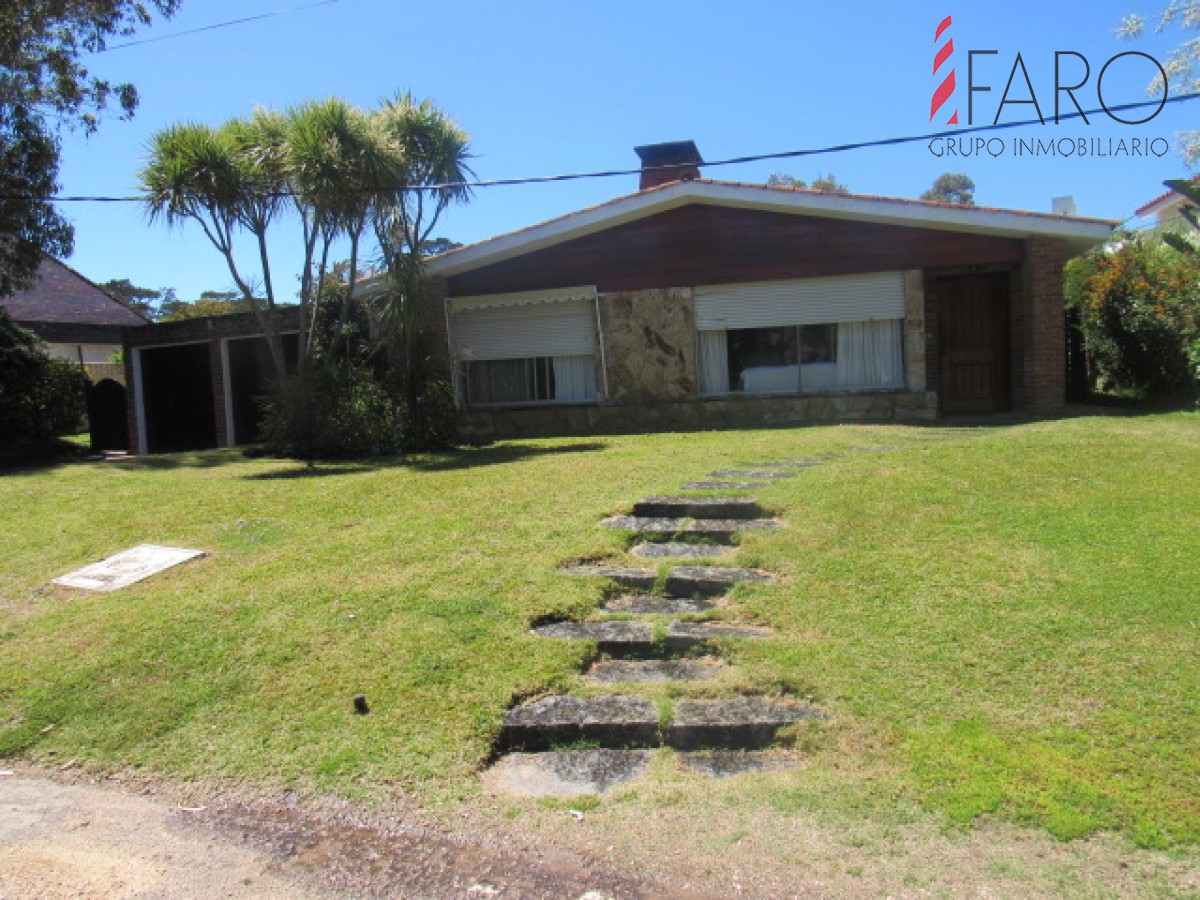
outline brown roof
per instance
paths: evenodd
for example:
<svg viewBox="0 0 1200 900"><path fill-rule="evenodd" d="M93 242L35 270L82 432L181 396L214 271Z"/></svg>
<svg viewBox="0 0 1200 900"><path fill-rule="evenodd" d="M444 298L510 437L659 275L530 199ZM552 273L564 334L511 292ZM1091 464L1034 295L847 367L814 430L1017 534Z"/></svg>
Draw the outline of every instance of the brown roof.
<svg viewBox="0 0 1200 900"><path fill-rule="evenodd" d="M788 185L773 185L699 178L686 183L719 186L760 191L766 194L775 193L806 194L816 196L844 197L850 200L868 201L886 205L895 204L919 208L942 209L986 215L1015 215L1034 221L1068 222L1101 225L1113 228L1120 224L1119 220L1064 215L998 207L966 206L939 201L865 194L846 193L842 194ZM589 207L574 211L430 257L431 261L446 262L457 258L481 245L501 239L517 237L622 203L636 197L649 196L676 188L683 182L675 181L648 188L601 202ZM364 280L371 282L376 276L371 276Z"/></svg>
<svg viewBox="0 0 1200 900"><path fill-rule="evenodd" d="M110 326L135 326L148 324L148 320L60 261L46 256L40 265L36 284L27 290L19 291L0 301L14 320L24 323L53 323Z"/></svg>

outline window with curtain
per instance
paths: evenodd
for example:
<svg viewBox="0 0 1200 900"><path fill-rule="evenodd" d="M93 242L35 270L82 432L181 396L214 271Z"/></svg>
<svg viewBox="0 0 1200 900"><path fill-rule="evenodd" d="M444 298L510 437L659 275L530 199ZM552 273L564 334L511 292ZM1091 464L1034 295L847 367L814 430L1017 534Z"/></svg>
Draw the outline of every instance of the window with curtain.
<svg viewBox="0 0 1200 900"><path fill-rule="evenodd" d="M733 392L756 393L792 393L816 390L848 390L899 387L903 385L902 320L880 320L699 331L699 354L701 394L716 395Z"/></svg>
<svg viewBox="0 0 1200 900"><path fill-rule="evenodd" d="M469 361L465 363L463 381L467 404L472 406L540 403L588 402L597 399L596 360L594 354L570 356L538 357L516 359Z"/></svg>

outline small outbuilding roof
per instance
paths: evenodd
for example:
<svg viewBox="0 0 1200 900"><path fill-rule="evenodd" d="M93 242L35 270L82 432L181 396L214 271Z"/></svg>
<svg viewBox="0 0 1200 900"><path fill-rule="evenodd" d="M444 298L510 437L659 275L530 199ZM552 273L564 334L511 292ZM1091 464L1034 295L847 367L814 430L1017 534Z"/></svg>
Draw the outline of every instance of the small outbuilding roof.
<svg viewBox="0 0 1200 900"><path fill-rule="evenodd" d="M103 290L91 281L60 261L46 255L38 269L37 281L32 287L1 299L0 303L14 320L21 323L60 324L121 327L147 325L149 320Z"/></svg>

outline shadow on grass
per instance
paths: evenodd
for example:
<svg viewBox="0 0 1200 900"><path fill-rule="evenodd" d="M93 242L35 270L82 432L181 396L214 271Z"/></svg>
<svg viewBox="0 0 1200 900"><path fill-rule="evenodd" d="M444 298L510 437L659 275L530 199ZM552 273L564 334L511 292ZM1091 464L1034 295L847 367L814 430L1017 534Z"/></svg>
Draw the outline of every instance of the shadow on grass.
<svg viewBox="0 0 1200 900"><path fill-rule="evenodd" d="M346 475L388 469L408 469L426 472L454 471L515 462L538 456L602 451L607 445L600 442L583 442L551 446L541 445L490 446L429 454L349 461L342 463L318 463L313 466L298 462L295 467L243 476L245 480L258 481Z"/></svg>
<svg viewBox="0 0 1200 900"><path fill-rule="evenodd" d="M441 454L412 457L398 461L400 465L425 471L448 471L474 468L484 466L510 463L537 456L597 452L607 449L606 443L594 441L551 446L524 444L520 445L490 446L470 449Z"/></svg>

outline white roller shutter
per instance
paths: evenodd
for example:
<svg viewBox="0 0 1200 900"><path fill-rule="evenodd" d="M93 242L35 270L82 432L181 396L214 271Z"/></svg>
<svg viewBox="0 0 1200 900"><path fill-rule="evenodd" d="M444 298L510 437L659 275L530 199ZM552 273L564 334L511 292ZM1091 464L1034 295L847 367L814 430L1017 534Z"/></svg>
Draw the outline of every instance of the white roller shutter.
<svg viewBox="0 0 1200 900"><path fill-rule="evenodd" d="M698 330L739 329L904 318L905 312L903 272L886 272L862 275L695 287L696 326Z"/></svg>
<svg viewBox="0 0 1200 900"><path fill-rule="evenodd" d="M576 356L597 353L597 339L594 301L573 299L571 300L509 306L478 307L451 313L451 339L460 360L498 360L537 357Z"/></svg>

